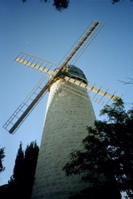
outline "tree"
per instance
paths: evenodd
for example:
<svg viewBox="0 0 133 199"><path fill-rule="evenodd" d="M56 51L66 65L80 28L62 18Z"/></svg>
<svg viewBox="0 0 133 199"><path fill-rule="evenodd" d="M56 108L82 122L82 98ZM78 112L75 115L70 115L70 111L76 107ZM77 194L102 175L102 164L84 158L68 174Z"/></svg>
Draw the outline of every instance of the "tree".
<svg viewBox="0 0 133 199"><path fill-rule="evenodd" d="M107 119L104 121L95 121L94 127L88 127L88 136L83 140L84 150L71 153L70 158L71 156L70 162L65 165L63 169L66 173L67 176L73 175L82 174L82 180L88 184L88 189L87 189L80 193L79 198L86 198L89 194L89 199L105 198L117 199L120 198L120 191L133 192L133 133L132 135L133 128L133 108L127 111L125 109L123 101L119 100L111 106L106 105L102 111L101 110L101 115L107 116ZM115 191L115 193L112 192Z"/></svg>
<svg viewBox="0 0 133 199"><path fill-rule="evenodd" d="M39 149L36 142L31 142L29 146L28 144L25 151L25 153L22 148L22 143L20 143L20 144L15 162L14 171L13 169L13 174L10 179L8 183L8 193L6 197L7 199L10 197L14 198L15 199L30 199L31 195L32 187L33 185L35 172L37 160Z"/></svg>
<svg viewBox="0 0 133 199"><path fill-rule="evenodd" d="M5 156L4 148L1 148L0 151L0 172L4 171L5 167L4 167L2 162Z"/></svg>
<svg viewBox="0 0 133 199"><path fill-rule="evenodd" d="M53 5L58 11L62 11L63 9L67 9L69 5L69 0L51 0L53 1ZM122 0L111 0L113 4L114 4L121 1ZM42 1L46 2L45 3L49 1L47 0L40 0ZM22 2L26 2L26 0L22 0Z"/></svg>
<svg viewBox="0 0 133 199"><path fill-rule="evenodd" d="M22 184L24 172L23 170L24 164L24 153L22 147L22 143L20 143L20 144L16 158L15 163L14 169L13 172L12 180L16 182L14 183L18 183L17 184L21 182Z"/></svg>
<svg viewBox="0 0 133 199"><path fill-rule="evenodd" d="M122 0L112 0L113 5L114 4L121 1ZM133 0L131 0L131 1L132 1Z"/></svg>
<svg viewBox="0 0 133 199"><path fill-rule="evenodd" d="M128 81L124 81L120 80L120 82L124 83L124 85L129 84L133 84L133 79L132 78L128 78L127 77Z"/></svg>
<svg viewBox="0 0 133 199"><path fill-rule="evenodd" d="M53 6L59 11L63 10L64 9L68 8L69 2L69 0L53 0ZM46 2L45 3L49 1L47 0L40 0L42 1ZM26 2L26 0L21 0L24 2Z"/></svg>
<svg viewBox="0 0 133 199"><path fill-rule="evenodd" d="M25 151L24 166L24 170L25 174L24 179L25 182L23 186L24 186L26 194L25 193L26 197L24 198L30 198L31 194L34 181L35 170L36 168L37 160L39 149L39 147L38 147L36 142L31 142L30 145L27 146Z"/></svg>

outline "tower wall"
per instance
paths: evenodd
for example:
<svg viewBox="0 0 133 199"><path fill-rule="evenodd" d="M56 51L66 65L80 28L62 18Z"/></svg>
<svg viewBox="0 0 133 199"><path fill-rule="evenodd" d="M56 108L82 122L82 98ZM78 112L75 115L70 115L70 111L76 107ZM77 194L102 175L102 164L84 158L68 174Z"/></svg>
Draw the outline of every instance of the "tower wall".
<svg viewBox="0 0 133 199"><path fill-rule="evenodd" d="M94 112L88 95L88 100L74 93L69 90L65 90L64 85L70 86L73 88L86 93L86 90L80 87L75 85L68 82L62 82L61 80L57 80L51 87L47 106L47 110L45 122L43 132L41 144L36 171L35 179L35 183L33 188L32 199L67 199L71 195L77 193L87 185L81 182L81 176L74 176L67 177L62 169L69 160L70 156L68 155L75 150L82 149L82 141L87 135L86 126L92 126L94 122L95 118Z"/></svg>

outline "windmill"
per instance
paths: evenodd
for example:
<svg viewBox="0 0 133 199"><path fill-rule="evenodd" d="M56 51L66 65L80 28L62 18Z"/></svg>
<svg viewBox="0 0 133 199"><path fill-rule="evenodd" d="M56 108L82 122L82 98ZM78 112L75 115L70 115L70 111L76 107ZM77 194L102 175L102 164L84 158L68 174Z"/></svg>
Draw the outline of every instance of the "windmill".
<svg viewBox="0 0 133 199"><path fill-rule="evenodd" d="M87 134L86 127L87 125L92 126L95 120L95 116L91 102L87 90L88 90L94 93L93 100L96 95L102 96L99 101L100 103L105 96L110 100L116 100L120 98L113 93L108 92L108 90L101 90L102 87L98 88L94 85L88 84L87 78L81 70L73 65L105 24L99 22L95 22L90 25L89 30L88 27L76 43L59 64L53 64L55 63L28 54L23 52L20 53L15 60L17 62L28 66L43 72L46 73L29 95L16 110L4 125L4 128L12 134L16 131L47 91L50 91L49 97L47 105L46 115L41 144L38 160L35 179L36 178L33 190L32 199L40 199L38 198L46 199L64 199L73 193L76 193L86 186L80 182L80 176L73 177L68 179L64 174L62 170L63 167L68 160L68 154L77 149L82 148L81 142Z"/></svg>

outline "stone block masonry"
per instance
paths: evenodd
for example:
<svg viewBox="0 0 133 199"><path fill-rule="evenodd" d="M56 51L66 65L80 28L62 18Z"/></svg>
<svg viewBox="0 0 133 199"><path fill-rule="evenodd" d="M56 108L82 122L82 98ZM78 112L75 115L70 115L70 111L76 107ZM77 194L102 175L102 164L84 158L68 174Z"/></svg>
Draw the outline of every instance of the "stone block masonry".
<svg viewBox="0 0 133 199"><path fill-rule="evenodd" d="M80 92L86 93L85 89L73 84L61 80L57 80L51 87L47 107L46 117L45 121L42 138L37 165L35 179L34 187L33 188L32 199L67 199L69 196L77 193L81 190L86 187L86 184L81 181L81 175L74 175L67 177L62 169L69 160L70 156L68 155L75 150L79 150L82 149L82 141L88 134L86 126L92 126L94 123L95 117L91 102L88 95L88 100L83 98L82 96L77 95L69 90L65 90L64 86L67 85L72 87Z"/></svg>

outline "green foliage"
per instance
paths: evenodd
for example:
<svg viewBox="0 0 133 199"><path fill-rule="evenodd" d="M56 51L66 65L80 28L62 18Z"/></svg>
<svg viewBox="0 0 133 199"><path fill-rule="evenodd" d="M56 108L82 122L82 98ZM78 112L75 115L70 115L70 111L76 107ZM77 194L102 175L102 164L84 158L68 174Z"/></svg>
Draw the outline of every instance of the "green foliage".
<svg viewBox="0 0 133 199"><path fill-rule="evenodd" d="M120 0L112 0L113 5L114 4L118 2L120 2Z"/></svg>
<svg viewBox="0 0 133 199"><path fill-rule="evenodd" d="M5 168L4 167L2 162L5 156L4 148L1 148L0 151L0 172L4 171Z"/></svg>
<svg viewBox="0 0 133 199"><path fill-rule="evenodd" d="M13 174L10 179L8 183L8 193L6 197L7 199L10 197L14 198L15 199L30 199L31 195L32 188L34 180L35 171L37 160L39 149L36 143L37 142L31 142L30 145L27 146L25 152L23 151L22 147L22 143L20 143L20 144L16 158L14 167Z"/></svg>
<svg viewBox="0 0 133 199"><path fill-rule="evenodd" d="M36 143L37 142L33 142L29 145L28 145L25 151L24 167L24 170L25 174L26 174L24 179L26 183L24 183L25 187L24 185L27 194L27 198L30 198L33 184L34 182L34 178L36 166L37 160L39 149Z"/></svg>
<svg viewBox="0 0 133 199"><path fill-rule="evenodd" d="M53 5L58 11L62 11L64 9L68 8L69 2L69 0L53 0ZM46 2L45 3L49 1L47 0L40 0L42 1ZM26 0L21 0L24 2L26 2Z"/></svg>
<svg viewBox="0 0 133 199"><path fill-rule="evenodd" d="M12 181L14 179L17 183L21 181L22 181L24 173L23 169L24 165L24 153L22 149L22 143L20 143L20 144L16 158L15 163L14 169L13 172Z"/></svg>
<svg viewBox="0 0 133 199"><path fill-rule="evenodd" d="M122 1L120 0L112 0L113 5L114 4ZM131 1L133 0L129 0Z"/></svg>
<svg viewBox="0 0 133 199"><path fill-rule="evenodd" d="M88 187L88 188L83 190L82 192L81 190L81 193L70 197L70 199L100 199L98 198L107 199L121 199L121 196L117 188L112 184L105 184L107 185L103 185L96 187Z"/></svg>
<svg viewBox="0 0 133 199"><path fill-rule="evenodd" d="M53 1L53 5L58 11L62 11L63 9L67 9L69 5L69 0L51 0ZM122 0L111 0L113 4L120 2ZM40 0L46 3L47 2L49 2L49 0ZM27 1L28 0L23 0L21 1L25 3Z"/></svg>
<svg viewBox="0 0 133 199"><path fill-rule="evenodd" d="M76 151L70 154L71 159L70 162L66 164L64 168L63 168L68 176L74 174L82 174L82 180L90 185L92 188L88 187L86 194L91 194L91 189L98 190L106 187L110 188L110 192L112 193L111 190L115 190L118 193L111 197L113 198L117 197L115 195L117 195L119 199L120 197L119 191L124 191L129 192L133 191L133 133L133 108L125 112L124 104L121 99L119 100L111 106L105 106L101 113L103 115L107 116L107 119L104 121L95 121L94 128L88 126L88 136L83 140L84 150L82 151ZM95 195L94 197L95 199L100 198ZM104 198L104 197L101 193L101 198ZM93 198L92 194L89 199ZM111 189L112 185L115 189ZM109 199L109 196L104 196Z"/></svg>
<svg viewBox="0 0 133 199"><path fill-rule="evenodd" d="M69 2L69 0L54 0L53 6L55 6L55 8L59 11L60 11L64 9L68 8Z"/></svg>

